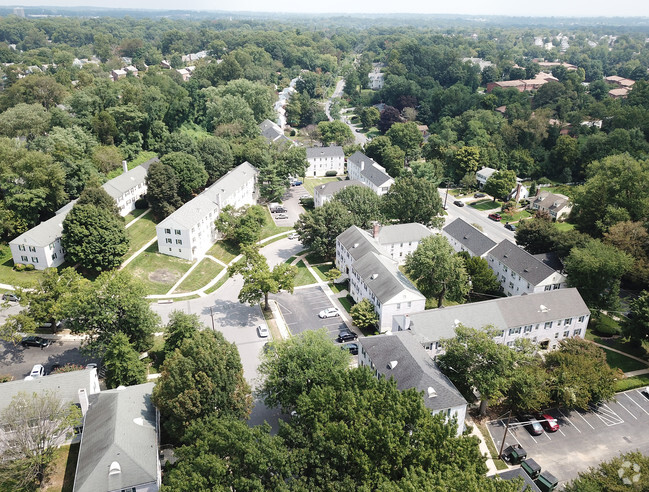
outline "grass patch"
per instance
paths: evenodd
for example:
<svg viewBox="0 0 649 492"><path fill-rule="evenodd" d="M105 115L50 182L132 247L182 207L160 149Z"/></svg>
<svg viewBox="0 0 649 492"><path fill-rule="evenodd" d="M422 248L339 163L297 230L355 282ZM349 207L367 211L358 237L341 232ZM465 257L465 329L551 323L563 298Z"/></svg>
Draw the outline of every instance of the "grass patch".
<svg viewBox="0 0 649 492"><path fill-rule="evenodd" d="M305 178L303 185L307 191L312 197L314 194L314 187L331 182L336 181L343 179L339 177L321 177L319 178Z"/></svg>
<svg viewBox="0 0 649 492"><path fill-rule="evenodd" d="M260 239L264 239L274 235L292 230L292 227L280 227L276 225L272 218L269 210L267 207L263 207L266 219L266 224L262 228L261 232Z"/></svg>
<svg viewBox="0 0 649 492"><path fill-rule="evenodd" d="M353 306L354 302L350 295L346 295L348 296L339 297L338 300L347 312L350 313L351 307Z"/></svg>
<svg viewBox="0 0 649 492"><path fill-rule="evenodd" d="M165 358L164 349L164 336L154 336L154 342L153 346L148 352L148 358L150 363L149 372L151 374L159 373Z"/></svg>
<svg viewBox="0 0 649 492"><path fill-rule="evenodd" d="M556 221L555 226L559 231L570 231L575 229L575 225L567 222L557 222Z"/></svg>
<svg viewBox="0 0 649 492"><path fill-rule="evenodd" d="M229 241L218 241L205 253L214 257L218 259L228 265L234 258L240 254L240 250L239 246Z"/></svg>
<svg viewBox="0 0 649 492"><path fill-rule="evenodd" d="M337 294L345 290L348 290L349 286L349 283L347 279L345 282L331 284L330 287L333 292Z"/></svg>
<svg viewBox="0 0 649 492"><path fill-rule="evenodd" d="M312 265L322 263L329 261L328 259L316 254L317 253L311 252L305 256L305 258L308 262L308 263Z"/></svg>
<svg viewBox="0 0 649 492"><path fill-rule="evenodd" d="M152 214L147 214L146 216L142 216L138 221L126 230L127 235L130 241L129 249L124 258L128 258L136 252L152 239L156 237L156 223L154 222Z"/></svg>
<svg viewBox="0 0 649 492"><path fill-rule="evenodd" d="M25 288L30 288L38 286L43 275L43 271L36 270L19 272L13 270L14 264L10 248L6 245L0 245L0 279L2 279L2 283L8 284Z"/></svg>
<svg viewBox="0 0 649 492"><path fill-rule="evenodd" d="M192 292L201 288L206 285L222 271L224 267L209 258L203 258L198 265L190 274L178 287L174 292L177 293L188 292Z"/></svg>
<svg viewBox="0 0 649 492"><path fill-rule="evenodd" d="M211 134L201 127L193 123L184 123L180 128L180 132L189 136L194 140L197 141L207 137L211 137Z"/></svg>
<svg viewBox="0 0 649 492"><path fill-rule="evenodd" d="M124 268L133 275L141 280L145 286L147 294L166 294L169 290L182 276L191 266L191 262L178 258L158 253L157 250L157 243L154 243Z"/></svg>
<svg viewBox="0 0 649 492"><path fill-rule="evenodd" d="M649 374L644 374L646 375L642 375L624 379L618 380L615 383L615 391L619 392L641 387L649 386Z"/></svg>
<svg viewBox="0 0 649 492"><path fill-rule="evenodd" d="M326 273L334 267L332 263L327 265L318 265L313 267L317 274L321 279L323 281L328 281L327 276L326 278Z"/></svg>
<svg viewBox="0 0 649 492"><path fill-rule="evenodd" d="M589 328L586 333L585 338L592 341L621 351L627 354L647 360L648 355L645 347L635 345L631 343L627 339L620 337L602 337L600 334L593 331Z"/></svg>
<svg viewBox="0 0 649 492"><path fill-rule="evenodd" d="M285 262L285 263L290 265L296 258L296 256L292 256L288 258Z"/></svg>
<svg viewBox="0 0 649 492"><path fill-rule="evenodd" d="M128 170L130 170L157 156L155 152L148 151L144 151L139 153L137 157L133 160L127 163ZM123 170L121 166L117 168L110 172L107 176L108 180L112 179L122 174Z"/></svg>
<svg viewBox="0 0 649 492"><path fill-rule="evenodd" d="M470 206L478 210L485 211L497 209L502 207L502 203L496 200L495 202L490 199L483 199L477 201L470 204Z"/></svg>
<svg viewBox="0 0 649 492"><path fill-rule="evenodd" d="M221 287L222 287L225 282L229 279L229 275L226 273L215 285L204 291L205 294L210 294L216 291Z"/></svg>
<svg viewBox="0 0 649 492"><path fill-rule="evenodd" d="M297 263L298 272L296 276L294 285L297 287L298 286L308 285L316 283L316 279L313 276L309 271L302 260Z"/></svg>
<svg viewBox="0 0 649 492"><path fill-rule="evenodd" d="M42 490L46 492L72 492L73 488L80 443L62 446L55 451L54 459L50 465L50 470L51 474L46 486Z"/></svg>
<svg viewBox="0 0 649 492"><path fill-rule="evenodd" d="M492 439L484 422L479 423L475 421L473 422L478 428L482 434L487 447L497 469L502 470L508 469L508 465L498 457L498 452Z"/></svg>
<svg viewBox="0 0 649 492"><path fill-rule="evenodd" d="M541 191L547 191L551 193L560 194L573 198L574 191L575 187L562 184L564 185L559 185L548 187L544 187L538 189Z"/></svg>
<svg viewBox="0 0 649 492"><path fill-rule="evenodd" d="M607 362L610 367L614 369L619 369L623 372L627 372L639 370L644 369L649 369L649 365L643 363L630 358L624 355L618 353L611 350L605 350Z"/></svg>
<svg viewBox="0 0 649 492"><path fill-rule="evenodd" d="M145 213L149 209L135 209L132 211L124 217L125 223L127 225L131 222Z"/></svg>
<svg viewBox="0 0 649 492"><path fill-rule="evenodd" d="M521 220L526 219L534 215L526 209L523 209L518 211L511 214L502 213L501 216L503 221L509 222L513 222Z"/></svg>

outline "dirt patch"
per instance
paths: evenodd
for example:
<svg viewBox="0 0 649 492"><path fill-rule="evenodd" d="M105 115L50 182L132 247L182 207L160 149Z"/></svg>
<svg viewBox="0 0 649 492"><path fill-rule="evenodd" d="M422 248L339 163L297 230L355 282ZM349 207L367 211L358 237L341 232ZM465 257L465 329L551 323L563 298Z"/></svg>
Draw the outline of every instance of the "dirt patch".
<svg viewBox="0 0 649 492"><path fill-rule="evenodd" d="M171 271L167 269L159 269L152 272L148 275L148 279L152 282L167 284L174 282L181 277L180 273L176 271Z"/></svg>

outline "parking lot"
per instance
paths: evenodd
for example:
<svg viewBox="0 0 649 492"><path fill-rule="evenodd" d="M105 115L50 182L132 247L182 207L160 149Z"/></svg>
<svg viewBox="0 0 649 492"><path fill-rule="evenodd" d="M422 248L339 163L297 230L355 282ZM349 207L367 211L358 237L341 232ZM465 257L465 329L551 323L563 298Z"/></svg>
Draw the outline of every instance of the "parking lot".
<svg viewBox="0 0 649 492"><path fill-rule="evenodd" d="M333 305L320 286L316 286L303 289L296 289L292 295L287 293L273 295L272 298L277 301L285 321L292 334L296 335L308 330L317 330L321 328L326 328L332 339L336 338L341 330L346 329L346 325L340 316L322 319L318 317L318 313L323 310L332 307Z"/></svg>
<svg viewBox="0 0 649 492"><path fill-rule="evenodd" d="M544 470L548 470L562 482L572 480L582 471L626 452L637 450L645 454L649 453L649 435L646 431L649 427L649 399L640 390L636 389L617 394L613 400L594 406L588 411L568 411L561 409L553 409L546 412L556 418L561 428L555 433L544 432L538 436L532 436L516 419L512 419L505 443L505 447L514 444L519 444L527 451L527 455L539 463ZM506 417L502 418L488 422L488 429L497 449L501 447Z"/></svg>
<svg viewBox="0 0 649 492"><path fill-rule="evenodd" d="M287 191L283 197L282 205L286 210L286 212L271 214L276 225L282 227L292 227L298 219L300 215L304 212L304 208L300 205L299 200L301 196L311 196L304 187L302 184L298 186L291 186ZM278 218L281 216L287 218Z"/></svg>
<svg viewBox="0 0 649 492"><path fill-rule="evenodd" d="M82 354L79 350L80 342L76 341L54 341L51 345L42 349L42 350L37 347L23 347L19 344L15 346L11 343L7 342L0 342L0 375L11 375L15 379L21 379L28 375L35 364L41 364L45 367L46 374L50 372L52 365L56 363L61 365L70 364L77 364L84 365L90 362L98 362Z"/></svg>

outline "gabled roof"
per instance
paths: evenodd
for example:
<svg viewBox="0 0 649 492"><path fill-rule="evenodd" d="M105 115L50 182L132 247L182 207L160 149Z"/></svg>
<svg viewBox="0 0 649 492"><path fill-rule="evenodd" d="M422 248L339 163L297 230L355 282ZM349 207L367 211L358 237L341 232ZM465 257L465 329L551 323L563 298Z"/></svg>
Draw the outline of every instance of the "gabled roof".
<svg viewBox="0 0 649 492"><path fill-rule="evenodd" d="M376 297L382 303L388 302L403 293L406 292L417 298L425 299L424 297L399 269L395 261L387 257L372 251L355 261L352 265L353 270L360 275L367 287Z"/></svg>
<svg viewBox="0 0 649 492"><path fill-rule="evenodd" d="M116 200L130 190L140 184L144 184L148 169L142 166L136 166L136 167L108 181L102 186L109 196L110 196Z"/></svg>
<svg viewBox="0 0 649 492"><path fill-rule="evenodd" d="M504 240L489 252L489 256L491 256L519 275L532 285L537 285L549 277L557 272L544 263L510 241Z"/></svg>
<svg viewBox="0 0 649 492"><path fill-rule="evenodd" d="M487 178L487 179L497 172L497 170L489 167L484 167L476 172L478 174Z"/></svg>
<svg viewBox="0 0 649 492"><path fill-rule="evenodd" d="M39 247L45 247L61 237L63 228L62 224L65 218L66 214L59 214L41 223L12 240L9 244L27 244Z"/></svg>
<svg viewBox="0 0 649 492"><path fill-rule="evenodd" d="M369 357L378 373L388 378L393 377L399 390L414 389L424 392L423 398L426 407L432 411L442 410L465 405L467 402L450 380L444 375L433 360L411 332L406 331L392 334L361 338L359 342ZM397 365L390 369L388 365L392 361L396 361Z"/></svg>
<svg viewBox="0 0 649 492"><path fill-rule="evenodd" d="M460 218L458 218L443 228L444 232L464 246L468 250L477 256L481 256L491 249L496 246L496 242L477 229Z"/></svg>
<svg viewBox="0 0 649 492"><path fill-rule="evenodd" d="M344 180L342 181L332 181L315 187L314 192L322 196L334 195L341 190L350 186L366 186L365 184L357 180Z"/></svg>
<svg viewBox="0 0 649 492"><path fill-rule="evenodd" d="M557 212L561 210L565 207L569 206L570 199L566 196L561 194L556 194L545 191L540 191L534 199L533 204L541 208L545 209L549 211L555 211Z"/></svg>
<svg viewBox="0 0 649 492"><path fill-rule="evenodd" d="M337 240L349 253L354 260L358 260L370 252L375 252L382 255L388 255L372 236L355 225L350 227L341 234L337 236Z"/></svg>
<svg viewBox="0 0 649 492"><path fill-rule="evenodd" d="M344 158L344 152L342 146L328 146L326 147L310 147L306 149L306 156L307 160L313 158L336 157L340 157Z"/></svg>
<svg viewBox="0 0 649 492"><path fill-rule="evenodd" d="M359 151L356 151L353 155L348 158L348 163L360 168L362 163L365 163L363 170L360 171L360 174L377 187L381 186L392 179L383 167L367 156Z"/></svg>
<svg viewBox="0 0 649 492"><path fill-rule="evenodd" d="M154 382L102 392L91 399L91 403L85 418L73 492L88 492L121 490L153 482L158 483L158 454L156 424L156 413L151 398ZM115 462L119 465L119 473L110 473Z"/></svg>
<svg viewBox="0 0 649 492"><path fill-rule="evenodd" d="M378 241L381 245L397 243L418 242L434 233L421 223L407 223L405 224L400 224L384 226L380 228L378 236Z"/></svg>
<svg viewBox="0 0 649 492"><path fill-rule="evenodd" d="M259 124L260 131L262 136L270 143L278 141L282 141L291 142L284 134L281 128L275 123L270 120L266 119Z"/></svg>

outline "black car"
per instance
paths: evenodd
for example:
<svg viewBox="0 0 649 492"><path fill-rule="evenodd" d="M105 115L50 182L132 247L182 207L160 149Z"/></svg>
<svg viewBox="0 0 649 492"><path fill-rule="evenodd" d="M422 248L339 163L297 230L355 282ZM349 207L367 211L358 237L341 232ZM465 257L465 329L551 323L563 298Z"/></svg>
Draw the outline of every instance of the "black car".
<svg viewBox="0 0 649 492"><path fill-rule="evenodd" d="M464 207L465 203L459 200L457 200L453 202L454 204L455 205L459 207Z"/></svg>
<svg viewBox="0 0 649 492"><path fill-rule="evenodd" d="M474 194L474 198L482 198L486 196L486 194L481 192L479 192Z"/></svg>
<svg viewBox="0 0 649 492"><path fill-rule="evenodd" d="M24 347L32 346L37 347L46 347L50 345L51 341L47 339L41 337L35 336L27 336L22 339L20 343Z"/></svg>
<svg viewBox="0 0 649 492"><path fill-rule="evenodd" d="M505 226L505 228L511 231L515 231L516 230L516 226L512 224L507 223Z"/></svg>
<svg viewBox="0 0 649 492"><path fill-rule="evenodd" d="M347 343L343 345L342 344L341 349L345 349L349 351L351 355L357 355L358 353L358 344L356 343Z"/></svg>
<svg viewBox="0 0 649 492"><path fill-rule="evenodd" d="M359 337L354 333L346 330L340 332L337 338L337 341L341 343L344 342L348 342L354 340L355 340Z"/></svg>
<svg viewBox="0 0 649 492"><path fill-rule="evenodd" d="M18 296L14 294L10 293L6 293L2 295L2 300L4 301L8 301L17 302L20 300Z"/></svg>

